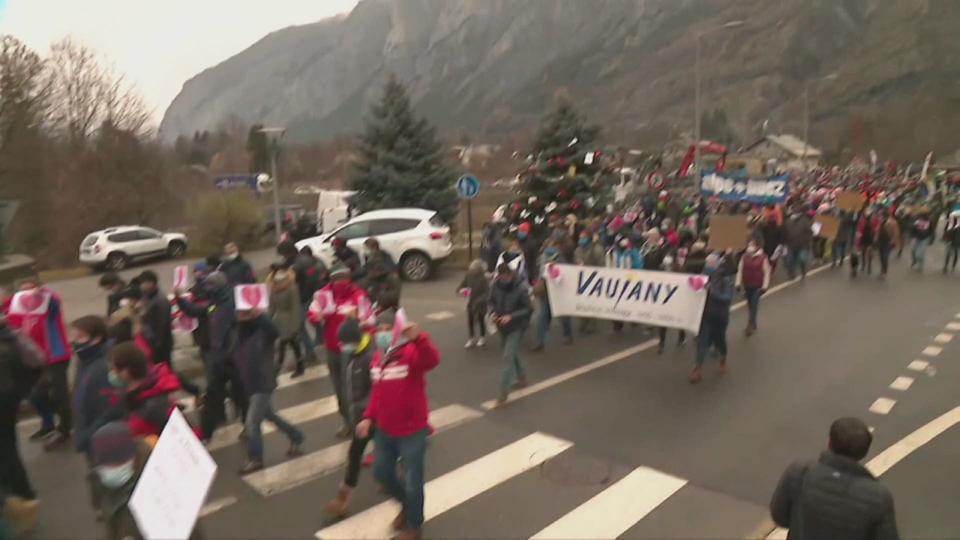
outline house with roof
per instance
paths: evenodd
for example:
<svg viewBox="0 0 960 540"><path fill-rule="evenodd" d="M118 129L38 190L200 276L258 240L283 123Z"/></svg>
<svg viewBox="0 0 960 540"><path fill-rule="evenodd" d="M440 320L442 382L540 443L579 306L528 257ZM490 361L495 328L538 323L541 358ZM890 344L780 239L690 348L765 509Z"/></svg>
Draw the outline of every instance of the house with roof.
<svg viewBox="0 0 960 540"><path fill-rule="evenodd" d="M772 174L778 171L807 171L820 165L823 157L822 151L810 145L801 139L791 134L768 134L751 144L741 149L734 159L755 160L763 164L765 174Z"/></svg>

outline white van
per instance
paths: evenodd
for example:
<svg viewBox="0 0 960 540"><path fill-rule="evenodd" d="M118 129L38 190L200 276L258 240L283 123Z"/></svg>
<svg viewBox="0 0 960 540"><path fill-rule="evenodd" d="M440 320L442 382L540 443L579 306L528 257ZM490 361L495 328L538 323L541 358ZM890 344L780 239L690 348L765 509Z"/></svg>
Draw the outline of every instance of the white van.
<svg viewBox="0 0 960 540"><path fill-rule="evenodd" d="M332 230L349 219L349 198L355 194L355 191L323 190L318 194L317 219L318 230L321 234Z"/></svg>

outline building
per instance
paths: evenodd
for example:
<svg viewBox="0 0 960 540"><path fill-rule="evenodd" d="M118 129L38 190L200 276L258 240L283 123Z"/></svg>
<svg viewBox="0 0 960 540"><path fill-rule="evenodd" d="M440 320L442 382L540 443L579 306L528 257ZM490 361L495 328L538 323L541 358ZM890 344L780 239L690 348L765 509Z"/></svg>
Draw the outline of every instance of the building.
<svg viewBox="0 0 960 540"><path fill-rule="evenodd" d="M781 134L777 135L767 135L742 149L734 159L757 160L764 164L764 173L773 174L776 170L787 171L800 171L809 170L820 165L823 155L821 150L811 146L796 136L788 134Z"/></svg>

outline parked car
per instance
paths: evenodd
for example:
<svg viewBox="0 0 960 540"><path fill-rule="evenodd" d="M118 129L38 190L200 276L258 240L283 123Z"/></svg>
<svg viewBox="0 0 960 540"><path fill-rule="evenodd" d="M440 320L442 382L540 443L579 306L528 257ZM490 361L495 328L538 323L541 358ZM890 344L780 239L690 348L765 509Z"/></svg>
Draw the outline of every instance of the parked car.
<svg viewBox="0 0 960 540"><path fill-rule="evenodd" d="M79 251L79 262L95 267L116 271L124 269L133 261L161 257L179 258L186 253L188 243L186 235L179 233L164 233L144 226L118 226L91 233L82 241Z"/></svg>
<svg viewBox="0 0 960 540"><path fill-rule="evenodd" d="M296 244L298 249L308 245L322 261L330 267L334 261L334 252L331 243L334 238L343 238L349 247L361 254L364 241L370 237L376 237L382 249L392 256L398 263L401 275L410 281L423 281L430 277L436 266L452 254L453 248L450 230L435 211L410 208L371 211L353 218L330 233L303 240Z"/></svg>

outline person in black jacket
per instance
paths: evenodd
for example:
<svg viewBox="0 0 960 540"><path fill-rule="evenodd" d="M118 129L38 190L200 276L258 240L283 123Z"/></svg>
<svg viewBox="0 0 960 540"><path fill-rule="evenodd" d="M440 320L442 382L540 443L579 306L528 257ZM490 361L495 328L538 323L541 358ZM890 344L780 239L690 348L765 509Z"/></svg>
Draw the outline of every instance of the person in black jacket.
<svg viewBox="0 0 960 540"><path fill-rule="evenodd" d="M527 384L525 372L519 356L519 351L523 336L529 324L533 310L526 281L519 277L508 263L502 263L497 269L497 277L491 291L489 304L492 318L499 330L503 343L503 357L504 365L497 405L505 403L511 388L524 388Z"/></svg>
<svg viewBox="0 0 960 540"><path fill-rule="evenodd" d="M221 260L218 270L225 274L231 287L242 284L251 284L256 282L256 277L252 267L242 256L239 246L233 242L228 242L224 248L224 255Z"/></svg>
<svg viewBox="0 0 960 540"><path fill-rule="evenodd" d="M146 270L137 279L142 297L142 332L152 351L154 363L165 363L180 381L183 390L195 397L200 395L200 389L186 378L174 371L172 362L173 344L171 307L170 302L158 287L158 276L152 271Z"/></svg>
<svg viewBox="0 0 960 540"><path fill-rule="evenodd" d="M709 276L707 284L707 297L701 321L696 350L695 365L689 377L689 382L693 384L699 383L702 379L702 367L709 349L714 346L720 355L720 374L724 375L727 371L727 345L726 334L734 289L734 278L735 270L731 269L729 263L717 253L712 253L706 257L703 272Z"/></svg>
<svg viewBox="0 0 960 540"><path fill-rule="evenodd" d="M814 462L800 462L790 465L783 474L770 501L771 516L778 525L789 529L789 540L899 540L895 515L893 496L860 462L868 452L873 439L868 427L859 419L847 417L836 420L831 426L829 436L829 448Z"/></svg>
<svg viewBox="0 0 960 540"><path fill-rule="evenodd" d="M20 403L31 391L42 374L41 368L31 369L23 360L23 347L35 347L30 340L19 339L14 330L8 327L0 312L0 485L6 497L15 497L29 501L34 501L36 496L23 465L19 451L17 436L17 425ZM32 351L37 359L42 358L42 353L36 349Z"/></svg>
<svg viewBox="0 0 960 540"><path fill-rule="evenodd" d="M277 252L294 271L299 294L300 304L303 308L300 312L302 321L299 333L300 344L304 354L304 361L309 362L315 362L317 358L315 342L308 330L308 323L306 319L307 311L306 307L310 305L316 292L326 285L329 280L329 272L324 263L315 257L311 248L305 245L299 252L293 242L281 242L277 248Z"/></svg>
<svg viewBox="0 0 960 540"><path fill-rule="evenodd" d="M129 285L123 281L116 273L108 272L99 277L99 287L107 293L107 317L109 317L120 308L121 300L129 296L131 289L137 289L138 285L135 279Z"/></svg>

